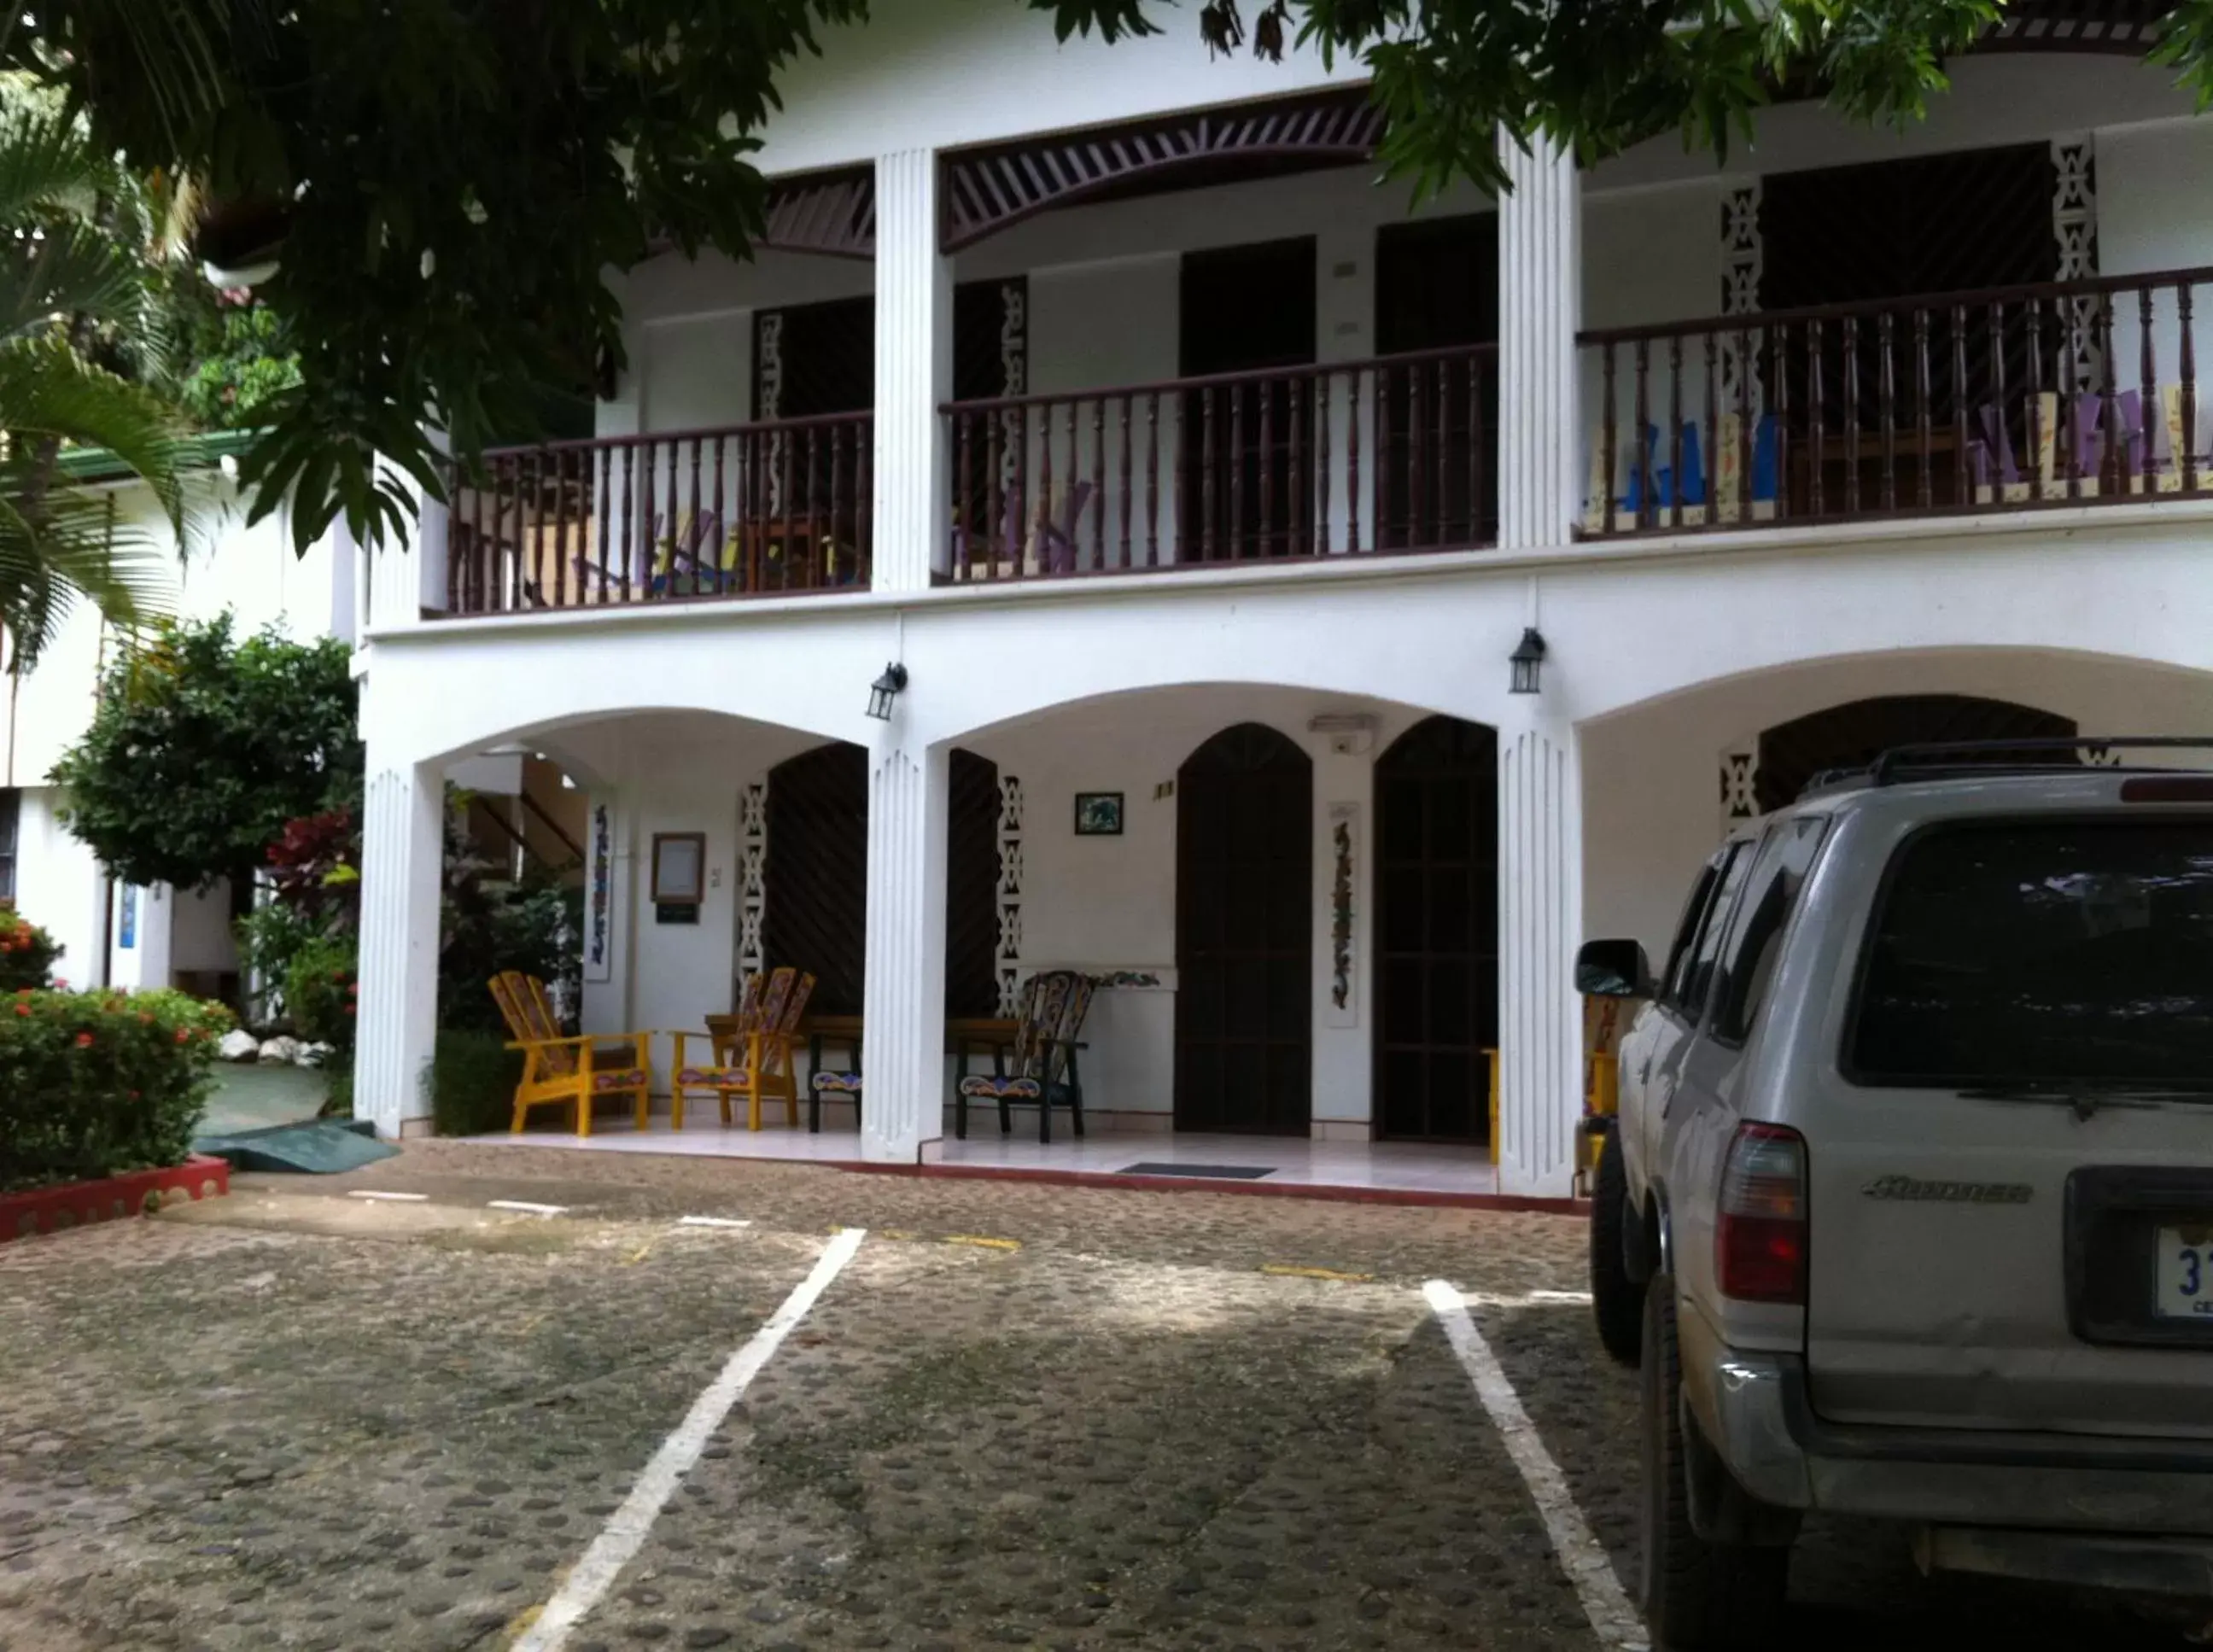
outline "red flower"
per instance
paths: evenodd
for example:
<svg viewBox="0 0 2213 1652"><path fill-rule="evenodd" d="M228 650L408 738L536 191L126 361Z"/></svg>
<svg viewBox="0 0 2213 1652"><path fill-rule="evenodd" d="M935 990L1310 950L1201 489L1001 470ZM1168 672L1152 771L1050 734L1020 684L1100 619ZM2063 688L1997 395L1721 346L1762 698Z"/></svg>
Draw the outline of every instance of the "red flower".
<svg viewBox="0 0 2213 1652"><path fill-rule="evenodd" d="M345 972L341 970L332 972L331 979L333 984L343 984L345 979Z"/></svg>
<svg viewBox="0 0 2213 1652"><path fill-rule="evenodd" d="M27 1004L19 1003L15 1007L15 1014L21 1017L28 1017L32 1013L31 1009Z"/></svg>
<svg viewBox="0 0 2213 1652"><path fill-rule="evenodd" d="M191 1036L190 1030L180 1028L175 1034L175 1043L181 1044L187 1042Z"/></svg>
<svg viewBox="0 0 2213 1652"><path fill-rule="evenodd" d="M357 1005L350 1003L344 1007L344 1013L351 1014L357 1014Z"/></svg>
<svg viewBox="0 0 2213 1652"><path fill-rule="evenodd" d="M357 980L347 984L349 995L358 995L359 984Z"/></svg>
<svg viewBox="0 0 2213 1652"><path fill-rule="evenodd" d="M88 1032L79 1032L75 1041L77 1047L82 1048L90 1047L94 1041L93 1034Z"/></svg>

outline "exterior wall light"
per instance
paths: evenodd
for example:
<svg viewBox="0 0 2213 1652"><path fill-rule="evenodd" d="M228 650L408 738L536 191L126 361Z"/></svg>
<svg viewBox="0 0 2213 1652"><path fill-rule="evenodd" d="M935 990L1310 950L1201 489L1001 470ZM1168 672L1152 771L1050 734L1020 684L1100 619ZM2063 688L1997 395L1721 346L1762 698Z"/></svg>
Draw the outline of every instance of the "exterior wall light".
<svg viewBox="0 0 2213 1652"><path fill-rule="evenodd" d="M1533 627L1526 628L1520 642L1509 656L1511 671L1510 692L1519 695L1539 693L1541 666L1546 653L1546 644L1540 633Z"/></svg>
<svg viewBox="0 0 2213 1652"><path fill-rule="evenodd" d="M881 720L890 720L894 698L907 686L908 675L905 668L901 663L887 663L883 674L871 685L868 716Z"/></svg>

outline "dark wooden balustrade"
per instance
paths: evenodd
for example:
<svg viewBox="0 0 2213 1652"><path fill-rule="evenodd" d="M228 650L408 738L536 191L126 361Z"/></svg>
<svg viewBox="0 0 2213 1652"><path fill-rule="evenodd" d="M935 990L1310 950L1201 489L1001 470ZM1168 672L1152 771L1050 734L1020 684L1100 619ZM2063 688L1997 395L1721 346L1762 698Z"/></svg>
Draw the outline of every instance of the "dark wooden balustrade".
<svg viewBox="0 0 2213 1652"><path fill-rule="evenodd" d="M553 443L486 452L477 472L452 479L448 540L448 613L463 615L868 588L870 568L870 471L874 420L864 413L769 422L724 429Z"/></svg>
<svg viewBox="0 0 2213 1652"><path fill-rule="evenodd" d="M1824 521L2135 501L2213 491L2213 414L2200 393L2197 331L2213 270L2195 269L1764 313L1583 333L1580 341L1586 407L1584 532L1596 534L1728 529L1774 521Z"/></svg>
<svg viewBox="0 0 2213 1652"><path fill-rule="evenodd" d="M1494 541L1497 513L1494 446L1498 411L1495 345L1419 352L1356 363L1237 373L1073 393L963 401L945 405L953 476L949 576L957 581L1027 579L1363 553L1467 548Z"/></svg>

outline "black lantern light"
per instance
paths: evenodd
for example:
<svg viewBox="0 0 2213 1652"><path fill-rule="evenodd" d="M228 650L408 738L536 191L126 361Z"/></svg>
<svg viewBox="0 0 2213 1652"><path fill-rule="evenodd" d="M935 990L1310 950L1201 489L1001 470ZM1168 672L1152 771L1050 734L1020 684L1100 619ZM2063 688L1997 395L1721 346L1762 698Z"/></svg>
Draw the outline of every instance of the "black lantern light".
<svg viewBox="0 0 2213 1652"><path fill-rule="evenodd" d="M893 699L907 685L907 671L901 663L887 663L884 671L871 686L868 713L870 717L887 721L891 717Z"/></svg>
<svg viewBox="0 0 2213 1652"><path fill-rule="evenodd" d="M1524 629L1520 643L1509 655L1511 671L1510 692L1518 695L1539 693L1541 665L1546 653L1546 645L1540 633L1533 626Z"/></svg>

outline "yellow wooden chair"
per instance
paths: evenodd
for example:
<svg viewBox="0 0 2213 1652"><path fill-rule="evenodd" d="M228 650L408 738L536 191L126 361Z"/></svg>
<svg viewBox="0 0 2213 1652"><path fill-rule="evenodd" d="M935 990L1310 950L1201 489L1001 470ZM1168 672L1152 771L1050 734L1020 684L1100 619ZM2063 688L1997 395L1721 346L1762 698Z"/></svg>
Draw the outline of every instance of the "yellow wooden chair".
<svg viewBox="0 0 2213 1652"><path fill-rule="evenodd" d="M747 1129L760 1131L763 1099L780 1099L785 1103L788 1125L796 1128L799 1120L794 1049L797 1030L815 983L815 977L782 966L768 975L765 985L758 974L749 981L736 1016L709 1018L710 1061L694 1063L686 1059L686 1042L704 1036L697 1033L675 1032L671 1121L680 1131L684 1102L688 1091L711 1090L718 1098L722 1125L732 1124L732 1095L743 1095L747 1102Z"/></svg>
<svg viewBox="0 0 2213 1652"><path fill-rule="evenodd" d="M602 1097L633 1094L637 1129L647 1128L649 1106L650 1066L645 1033L562 1037L542 982L516 971L495 976L490 988L514 1039L505 1047L525 1052L524 1072L515 1094L512 1131L521 1133L530 1107L554 1104L574 1106L577 1135L590 1135L593 1102Z"/></svg>

